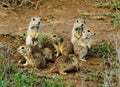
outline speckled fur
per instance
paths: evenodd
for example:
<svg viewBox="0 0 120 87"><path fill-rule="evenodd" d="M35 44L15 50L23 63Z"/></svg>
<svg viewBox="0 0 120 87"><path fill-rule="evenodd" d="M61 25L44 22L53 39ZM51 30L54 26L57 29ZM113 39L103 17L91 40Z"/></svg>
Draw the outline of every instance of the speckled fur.
<svg viewBox="0 0 120 87"><path fill-rule="evenodd" d="M20 54L23 55L26 60L26 63L21 66L33 66L31 67L38 68L43 67L44 68L46 63L45 59L41 54L36 52L32 54L32 50L30 46L26 45L23 45L21 46L17 49Z"/></svg>
<svg viewBox="0 0 120 87"><path fill-rule="evenodd" d="M55 48L57 52L56 57L58 57L61 53L63 55L67 55L73 52L73 47L72 43L64 38L60 35L55 33L52 33L52 35L51 33L49 37L52 41L52 43Z"/></svg>
<svg viewBox="0 0 120 87"><path fill-rule="evenodd" d="M75 55L77 55L80 60L85 61L86 61L85 58L86 54L87 56L88 48L92 48L91 47L92 38L95 34L96 33L91 30L93 29L85 29L83 32L83 36L79 39L78 39L74 45L74 51Z"/></svg>
<svg viewBox="0 0 120 87"><path fill-rule="evenodd" d="M82 33L84 29L85 24L85 20L80 18L79 18L75 20L74 25L72 30L72 34L71 41L73 45L74 45L74 44L82 35Z"/></svg>
<svg viewBox="0 0 120 87"><path fill-rule="evenodd" d="M67 73L65 71L73 70L74 69L78 70L79 65L78 62L78 58L73 54L69 54L68 56L60 55L62 56L58 57L53 66L50 70L50 72L59 72L61 74L66 75Z"/></svg>

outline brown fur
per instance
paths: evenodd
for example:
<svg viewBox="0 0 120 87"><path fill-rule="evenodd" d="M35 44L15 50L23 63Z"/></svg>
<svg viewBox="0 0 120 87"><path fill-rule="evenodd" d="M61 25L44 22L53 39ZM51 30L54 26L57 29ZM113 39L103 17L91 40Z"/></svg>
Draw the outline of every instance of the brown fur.
<svg viewBox="0 0 120 87"><path fill-rule="evenodd" d="M51 49L49 48L44 48L42 52L46 60L52 60L53 58L53 53Z"/></svg>
<svg viewBox="0 0 120 87"><path fill-rule="evenodd" d="M72 43L64 38L60 35L55 33L53 33L49 35L49 37L52 41L53 45L55 48L57 52L56 56L58 57L60 54L68 56L67 55L73 52L73 48Z"/></svg>
<svg viewBox="0 0 120 87"><path fill-rule="evenodd" d="M35 17L31 18L31 22L30 20L29 26L27 31L26 44L27 45L34 46L38 44L42 45L39 43L38 42L38 41L40 33L41 19L40 17Z"/></svg>
<svg viewBox="0 0 120 87"><path fill-rule="evenodd" d="M50 70L50 72L59 72L61 74L65 75L68 74L64 71L67 71L72 70L76 68L78 71L79 64L78 66L78 61L77 57L73 54L69 54L68 56L61 55L61 56L57 58L54 64L54 65Z"/></svg>
<svg viewBox="0 0 120 87"><path fill-rule="evenodd" d="M92 38L95 34L95 32L94 32L90 29L85 29L83 32L83 36L77 40L75 44L74 45L74 52L76 56L78 56L79 59L83 61L87 61L85 59L86 54L87 56L88 48L92 47L91 46Z"/></svg>
<svg viewBox="0 0 120 87"><path fill-rule="evenodd" d="M73 45L74 45L74 44L82 35L82 33L84 29L85 24L85 20L80 18L79 18L75 20L74 25L72 31L71 41Z"/></svg>
<svg viewBox="0 0 120 87"><path fill-rule="evenodd" d="M18 48L18 52L22 55L23 55L26 60L26 63L22 65L24 66L28 66L29 65L36 68L45 67L46 62L45 59L46 58L42 58L44 57L39 53L36 52L32 54L32 50L30 46L26 45L23 45Z"/></svg>

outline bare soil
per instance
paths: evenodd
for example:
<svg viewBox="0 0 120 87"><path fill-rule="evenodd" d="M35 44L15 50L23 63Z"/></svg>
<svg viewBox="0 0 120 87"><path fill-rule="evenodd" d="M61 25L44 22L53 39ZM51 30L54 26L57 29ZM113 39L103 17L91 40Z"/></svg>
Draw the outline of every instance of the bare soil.
<svg viewBox="0 0 120 87"><path fill-rule="evenodd" d="M14 9L14 11L7 9L0 9L0 33L8 33L16 35L21 35L26 32L31 17L36 16L42 16L42 17L44 20L42 24L41 31L44 32L51 32L53 24L56 24L57 30L59 32L64 35L70 40L71 34L72 29L75 18L77 18L81 17L80 13L88 13L93 16L93 15L98 16L101 14L109 12L112 12L111 9L103 8L96 8L92 5L98 0L47 0L41 4L40 5L37 10L36 10L32 8L21 7L21 8ZM88 58L87 62L80 62L82 69L81 69L77 72L71 72L66 76L62 76L55 73L49 74L52 75L57 75L66 79L66 83L70 83L74 84L75 87L84 87L82 86L84 83L85 87L97 87L98 85L97 83L101 82L101 80L91 81L90 81L83 77L89 72L101 72L103 69L103 59L101 58L97 58L92 56L88 56ZM93 40L93 45L97 43L99 43L104 40L107 40L114 41L114 36L119 33L120 35L120 29L115 29L113 25L109 22L109 18L104 20L96 20L91 18L86 18L86 26L88 26L95 29L96 35ZM0 42L10 42L13 44L15 51L16 49L16 48L22 44L24 44L24 38L20 37L17 37L20 39L16 39L15 37L1 35L0 38ZM13 63L17 63L21 56L20 55L16 53L15 55L12 55L11 59L15 62ZM52 67L53 63L49 63L47 68L42 70L36 72L43 74Z"/></svg>

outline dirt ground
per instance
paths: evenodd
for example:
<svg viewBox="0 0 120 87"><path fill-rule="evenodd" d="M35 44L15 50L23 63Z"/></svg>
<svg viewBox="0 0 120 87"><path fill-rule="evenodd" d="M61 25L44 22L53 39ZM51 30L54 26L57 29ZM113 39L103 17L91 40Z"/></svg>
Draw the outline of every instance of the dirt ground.
<svg viewBox="0 0 120 87"><path fill-rule="evenodd" d="M110 12L114 12L110 9L104 8L96 8L93 6L97 0L47 0L43 3L39 5L41 6L36 10L32 8L24 8L26 7L19 8L16 10L12 11L8 9L0 9L0 33L7 33L21 35L26 32L29 22L31 17L36 16L41 16L44 20L42 23L41 31L44 32L50 32L52 29L53 24L56 24L57 31L64 35L68 38L70 39L73 25L75 19L78 18L83 17L79 14L84 13L88 13L92 16L98 16L105 13ZM81 77L87 74L86 73L87 71L98 72L99 72L103 70L103 59L90 56L88 56L88 59L86 63L82 62L81 66L84 67L83 70L78 71L80 72L74 72L70 73L66 76L60 76L65 78L67 83L70 83L75 84L75 87L83 87L82 85L85 84L85 86L84 87L97 87L97 84L98 80L96 81L82 81L86 78ZM115 29L113 25L109 22L109 18L104 20L96 20L92 18L86 18L86 26L90 27L95 29L96 35L93 40L93 44L99 43L104 40L108 40L112 41L114 40L114 36L118 33L120 34L120 29ZM16 40L7 38L8 39L4 39L3 36L0 36L0 40L3 41L8 42L6 41L16 42L14 41ZM40 71L42 74L52 66L51 62L48 66L48 68L44 70L40 70ZM16 47L24 43L24 40L20 40L16 46ZM58 75L57 73L53 73L49 75ZM16 60L15 62L17 62L17 57Z"/></svg>

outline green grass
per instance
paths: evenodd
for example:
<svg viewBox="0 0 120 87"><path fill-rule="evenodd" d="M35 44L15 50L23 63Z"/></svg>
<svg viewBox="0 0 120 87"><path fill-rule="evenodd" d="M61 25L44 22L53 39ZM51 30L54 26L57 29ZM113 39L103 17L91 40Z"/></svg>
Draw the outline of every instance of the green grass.
<svg viewBox="0 0 120 87"><path fill-rule="evenodd" d="M64 87L64 80L57 77L56 77L53 79L48 78L44 80L46 81L43 82L43 87Z"/></svg>
<svg viewBox="0 0 120 87"><path fill-rule="evenodd" d="M39 37L38 42L39 44L40 42L42 46L45 47L49 45L50 43L51 45L51 42L48 37L48 33L42 32Z"/></svg>
<svg viewBox="0 0 120 87"><path fill-rule="evenodd" d="M107 57L111 54L115 54L114 51L114 50L111 46L110 41L104 41L104 42L94 45L90 50L90 54L97 57Z"/></svg>
<svg viewBox="0 0 120 87"><path fill-rule="evenodd" d="M57 77L51 78L53 79L49 78L46 78L43 83L43 87L73 87L71 83L70 85L70 83L66 85L65 82L65 80L56 76Z"/></svg>
<svg viewBox="0 0 120 87"><path fill-rule="evenodd" d="M44 47L51 45L52 42L51 41L49 38L49 34L51 34L49 33L42 32L39 37L38 42L42 44L42 46L46 46ZM51 32L52 33L55 33L56 31L56 24L53 24Z"/></svg>
<svg viewBox="0 0 120 87"><path fill-rule="evenodd" d="M103 75L99 73L101 72L89 72L91 73L87 73L87 79L93 81L103 78L102 76Z"/></svg>
<svg viewBox="0 0 120 87"><path fill-rule="evenodd" d="M120 10L120 0L116 0L112 3L114 4L114 9L116 10Z"/></svg>
<svg viewBox="0 0 120 87"><path fill-rule="evenodd" d="M72 85L68 84L66 86L65 81L65 80L61 78L57 77L52 78L48 77L46 78L44 77L39 79L39 77L38 79L39 75L33 68L29 68L28 71L24 70L24 68L22 69L17 67L16 64L15 64L11 62L9 56L10 58L10 51L12 47L9 47L12 45L7 45L1 49L0 50L0 87L36 87L40 86L45 87L72 87ZM41 80L42 78L42 82Z"/></svg>
<svg viewBox="0 0 120 87"><path fill-rule="evenodd" d="M97 2L94 4L95 7L102 8L100 7L105 8L111 8L116 10L120 10L120 0L101 0Z"/></svg>
<svg viewBox="0 0 120 87"><path fill-rule="evenodd" d="M112 17L111 21L115 27L120 27L120 12L116 12L113 16L113 19Z"/></svg>
<svg viewBox="0 0 120 87"><path fill-rule="evenodd" d="M48 41L48 34L43 32L40 34L40 36L41 42Z"/></svg>
<svg viewBox="0 0 120 87"><path fill-rule="evenodd" d="M35 81L36 83L37 79L36 75L28 75L22 74L19 72L15 74L14 73L13 80L13 84L17 86L18 87L22 87L22 86L26 87L30 87L35 86Z"/></svg>
<svg viewBox="0 0 120 87"><path fill-rule="evenodd" d="M101 0L94 4L95 7L105 8L108 8L114 10L115 10L113 14L110 14L111 16L110 15L111 19L110 20L112 24L113 24L115 28L118 27L120 27L120 0Z"/></svg>
<svg viewBox="0 0 120 87"><path fill-rule="evenodd" d="M35 87L36 84L38 80L37 81L37 76L33 74L31 74L23 73L22 71L15 67L15 65L11 62L10 62L9 58L10 54L9 56L10 52L10 48L11 50L10 45L9 45L7 46L6 46L3 48L2 49L0 52L1 52L0 55L0 87L24 87L22 86L27 87L33 87L33 86Z"/></svg>

